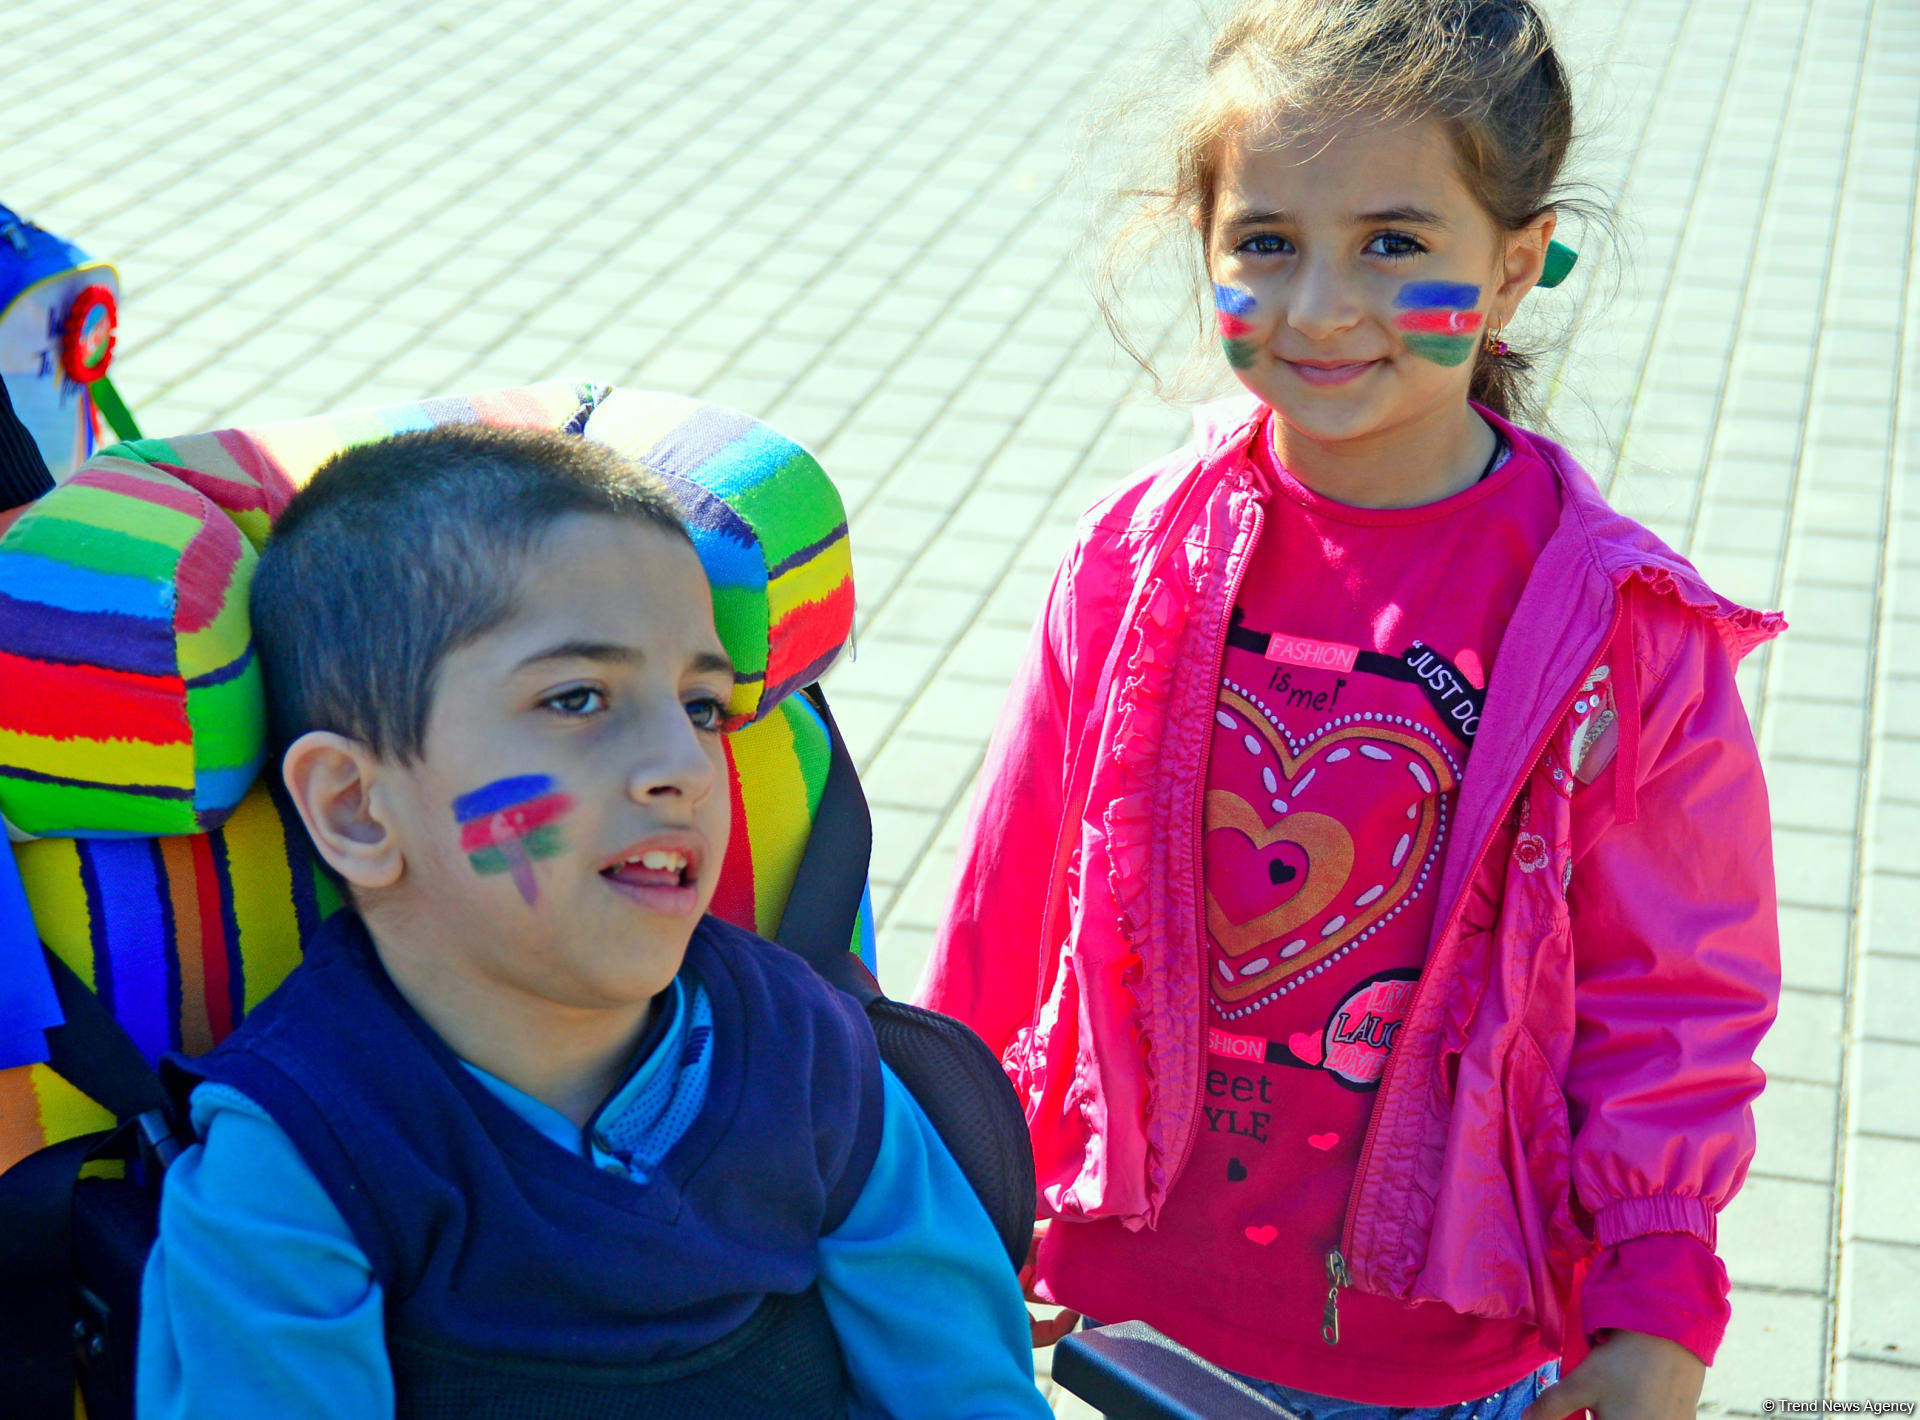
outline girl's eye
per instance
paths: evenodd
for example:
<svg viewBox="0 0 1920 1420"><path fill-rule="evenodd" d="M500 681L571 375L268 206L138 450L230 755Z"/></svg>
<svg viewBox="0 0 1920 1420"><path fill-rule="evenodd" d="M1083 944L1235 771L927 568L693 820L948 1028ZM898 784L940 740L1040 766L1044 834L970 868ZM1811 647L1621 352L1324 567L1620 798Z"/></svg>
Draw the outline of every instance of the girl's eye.
<svg viewBox="0 0 1920 1420"><path fill-rule="evenodd" d="M701 696L686 701L685 706L691 723L697 728L703 730L718 730L725 717L725 704L717 698L710 696Z"/></svg>
<svg viewBox="0 0 1920 1420"><path fill-rule="evenodd" d="M562 691L543 700L541 705L567 717L582 718L599 713L606 708L606 696L599 687L581 686Z"/></svg>
<svg viewBox="0 0 1920 1420"><path fill-rule="evenodd" d="M1401 258L1410 256L1426 251L1424 245L1415 238L1403 233L1385 232L1374 236L1364 249L1366 254L1389 258Z"/></svg>
<svg viewBox="0 0 1920 1420"><path fill-rule="evenodd" d="M1236 248L1237 252L1255 256L1275 256L1287 254L1291 249L1291 244L1286 238L1272 234L1258 234L1245 239Z"/></svg>

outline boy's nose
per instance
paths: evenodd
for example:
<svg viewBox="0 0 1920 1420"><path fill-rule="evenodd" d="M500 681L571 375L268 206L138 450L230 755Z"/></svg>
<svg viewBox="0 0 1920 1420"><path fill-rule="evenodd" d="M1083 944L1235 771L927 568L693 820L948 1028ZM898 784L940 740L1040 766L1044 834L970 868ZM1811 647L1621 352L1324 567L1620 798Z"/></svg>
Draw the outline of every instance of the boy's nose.
<svg viewBox="0 0 1920 1420"><path fill-rule="evenodd" d="M684 708L675 704L673 716L660 716L643 736L643 751L628 777L628 793L637 803L680 796L697 803L713 790L717 772L697 729L687 717Z"/></svg>

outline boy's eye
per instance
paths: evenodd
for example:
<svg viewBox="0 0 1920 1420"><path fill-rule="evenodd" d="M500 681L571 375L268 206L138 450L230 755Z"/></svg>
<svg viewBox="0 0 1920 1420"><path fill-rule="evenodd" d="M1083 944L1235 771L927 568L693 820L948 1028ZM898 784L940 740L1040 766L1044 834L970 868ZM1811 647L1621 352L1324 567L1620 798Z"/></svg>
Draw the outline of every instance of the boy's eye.
<svg viewBox="0 0 1920 1420"><path fill-rule="evenodd" d="M1372 237L1364 249L1366 254L1390 258L1397 258L1410 256L1426 251L1425 247L1419 240L1404 233L1384 232Z"/></svg>
<svg viewBox="0 0 1920 1420"><path fill-rule="evenodd" d="M713 696L698 696L687 701L685 705L690 721L696 728L704 730L718 729L725 718L725 703Z"/></svg>
<svg viewBox="0 0 1920 1420"><path fill-rule="evenodd" d="M1237 252L1255 256L1274 256L1287 254L1292 248L1290 241L1284 237L1273 234L1258 234L1245 239L1235 248Z"/></svg>
<svg viewBox="0 0 1920 1420"><path fill-rule="evenodd" d="M578 717L593 715L605 709L606 699L604 692L597 687L581 686L568 689L546 698L541 704L565 716Z"/></svg>

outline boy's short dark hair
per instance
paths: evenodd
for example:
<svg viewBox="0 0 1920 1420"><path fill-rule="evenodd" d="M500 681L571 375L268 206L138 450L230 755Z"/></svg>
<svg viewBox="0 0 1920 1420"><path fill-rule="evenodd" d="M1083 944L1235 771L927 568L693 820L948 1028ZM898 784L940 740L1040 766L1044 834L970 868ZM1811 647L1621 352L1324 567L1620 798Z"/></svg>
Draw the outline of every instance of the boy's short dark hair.
<svg viewBox="0 0 1920 1420"><path fill-rule="evenodd" d="M519 561L554 522L571 514L597 514L645 522L691 543L676 506L657 476L602 444L568 433L454 425L400 435L344 450L325 463L276 520L252 583L250 603L256 649L265 681L272 746L277 754L302 733L321 728L358 740L380 756L408 763L422 753L438 668L446 656L509 618Z"/></svg>

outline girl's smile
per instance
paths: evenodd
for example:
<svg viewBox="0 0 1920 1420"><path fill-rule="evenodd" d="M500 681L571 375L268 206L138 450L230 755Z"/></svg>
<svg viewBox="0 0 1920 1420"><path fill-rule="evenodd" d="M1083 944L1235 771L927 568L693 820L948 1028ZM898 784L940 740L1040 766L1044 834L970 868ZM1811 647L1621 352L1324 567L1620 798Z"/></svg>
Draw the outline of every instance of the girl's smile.
<svg viewBox="0 0 1920 1420"><path fill-rule="evenodd" d="M1280 362L1304 383L1316 387L1329 387L1349 384L1382 365L1383 360L1342 361L1299 360L1283 358Z"/></svg>

